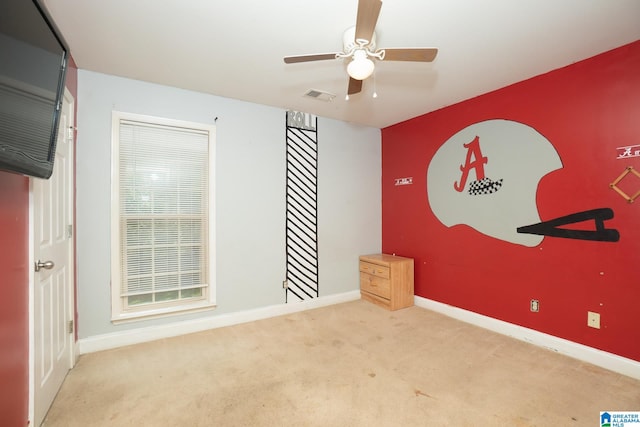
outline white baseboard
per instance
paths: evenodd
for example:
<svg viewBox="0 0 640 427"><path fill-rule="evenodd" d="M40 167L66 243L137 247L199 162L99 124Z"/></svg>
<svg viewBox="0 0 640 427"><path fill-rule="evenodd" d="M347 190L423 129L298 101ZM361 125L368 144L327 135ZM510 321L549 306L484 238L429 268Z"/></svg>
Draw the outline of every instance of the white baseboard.
<svg viewBox="0 0 640 427"><path fill-rule="evenodd" d="M140 328L105 334L84 338L78 340L79 354L83 354L166 338L222 327L254 321L297 312L356 300L360 298L360 290L331 295L300 302L287 303L244 311L200 318L192 320L177 322L155 326Z"/></svg>
<svg viewBox="0 0 640 427"><path fill-rule="evenodd" d="M640 362L550 335L531 329L506 322L422 297L414 296L415 305L483 328L563 354L636 379L640 379Z"/></svg>

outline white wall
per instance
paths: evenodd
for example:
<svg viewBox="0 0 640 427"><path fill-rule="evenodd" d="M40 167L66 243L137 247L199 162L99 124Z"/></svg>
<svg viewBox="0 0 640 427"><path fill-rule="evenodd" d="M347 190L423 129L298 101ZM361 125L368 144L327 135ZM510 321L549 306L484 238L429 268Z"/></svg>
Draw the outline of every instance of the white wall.
<svg viewBox="0 0 640 427"><path fill-rule="evenodd" d="M78 325L79 337L84 338L136 328L242 311L284 303L284 292L281 286L285 273L284 227L285 221L285 110L159 85L80 70L78 77L77 205ZM216 157L216 260L217 308L213 311L117 325L110 323L110 166L111 114L113 110L212 124L217 116ZM318 118L318 159L319 282L320 297L358 289L358 254L378 252L381 247L381 130L322 118Z"/></svg>

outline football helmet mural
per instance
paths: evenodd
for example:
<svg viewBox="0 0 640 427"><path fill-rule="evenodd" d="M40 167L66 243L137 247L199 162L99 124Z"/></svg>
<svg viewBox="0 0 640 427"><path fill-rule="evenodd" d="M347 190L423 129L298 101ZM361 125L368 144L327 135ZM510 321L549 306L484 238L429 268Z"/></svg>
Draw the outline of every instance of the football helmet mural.
<svg viewBox="0 0 640 427"><path fill-rule="evenodd" d="M539 182L545 175L562 167L561 159L550 141L531 127L515 121L495 119L473 124L461 130L452 136L437 150L428 167L427 174L427 194L430 207L440 222L448 227L465 224L485 235L505 241L530 247L539 245L544 237L540 235L518 233L518 227L541 222L536 202L536 195Z"/></svg>

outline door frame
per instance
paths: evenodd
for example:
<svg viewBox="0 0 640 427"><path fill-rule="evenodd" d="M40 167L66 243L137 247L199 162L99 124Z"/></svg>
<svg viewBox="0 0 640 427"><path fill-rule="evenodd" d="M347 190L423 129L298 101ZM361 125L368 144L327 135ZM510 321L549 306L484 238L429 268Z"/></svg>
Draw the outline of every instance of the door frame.
<svg viewBox="0 0 640 427"><path fill-rule="evenodd" d="M64 92L64 103L71 103L71 118L73 137L72 142L69 146L69 158L71 166L71 177L70 182L71 188L69 210L73 227L73 232L69 247L69 270L71 274L68 288L70 317L74 322L74 328L72 342L70 349L70 370L75 365L79 356L79 351L77 337L76 300L76 277L75 256L76 239L75 198L75 175L76 171L75 156L75 98L66 86ZM29 376L28 419L30 424L34 423L35 411L35 356L34 352L35 344L35 302L34 298L35 286L35 274L34 267L35 263L34 252L34 220L35 214L34 209L33 182L34 178L29 178L29 226L28 247L29 251L28 258L29 284L28 300L29 320Z"/></svg>

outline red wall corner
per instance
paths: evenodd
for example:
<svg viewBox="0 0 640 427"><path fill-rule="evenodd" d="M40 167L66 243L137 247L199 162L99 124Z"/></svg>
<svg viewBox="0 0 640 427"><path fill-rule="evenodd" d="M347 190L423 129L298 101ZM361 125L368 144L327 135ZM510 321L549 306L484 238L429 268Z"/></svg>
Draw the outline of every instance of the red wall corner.
<svg viewBox="0 0 640 427"><path fill-rule="evenodd" d="M29 180L23 176L0 171L0 234L1 238L0 251L0 286L2 290L0 297L0 419L5 426L23 426L27 424L28 416L28 374L29 335L28 326L29 322L28 303L29 276L28 269L28 206Z"/></svg>

